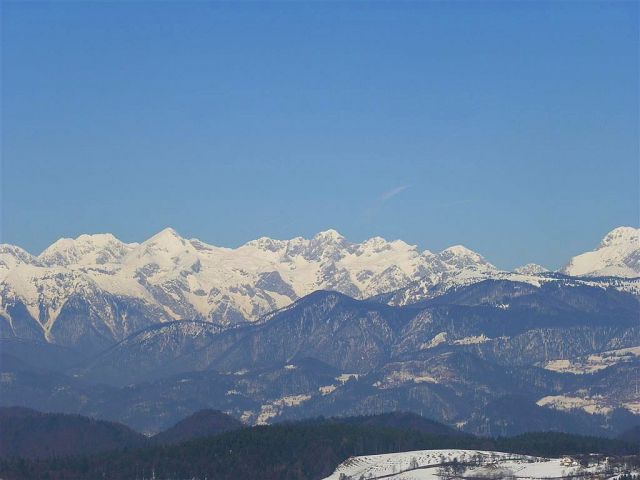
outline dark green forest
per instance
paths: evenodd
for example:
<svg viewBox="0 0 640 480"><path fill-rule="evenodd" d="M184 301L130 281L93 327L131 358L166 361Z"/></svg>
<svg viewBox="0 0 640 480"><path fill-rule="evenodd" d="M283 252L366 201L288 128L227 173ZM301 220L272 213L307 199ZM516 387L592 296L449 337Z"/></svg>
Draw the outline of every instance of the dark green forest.
<svg viewBox="0 0 640 480"><path fill-rule="evenodd" d="M492 439L456 434L433 434L411 429L373 425L361 422L341 422L320 419L314 421L253 427L226 432L212 437L197 439L173 446L151 446L86 456L62 457L43 460L30 460L19 458L8 458L0 461L0 476L4 479L40 479L44 480L109 479L117 480L151 478L162 479L188 479L229 480L257 478L269 480L306 480L319 479L332 473L338 464L351 456L423 449L455 448L493 450L544 456L554 456L596 453L607 455L640 455L640 445L625 441L558 433L530 433L513 437Z"/></svg>

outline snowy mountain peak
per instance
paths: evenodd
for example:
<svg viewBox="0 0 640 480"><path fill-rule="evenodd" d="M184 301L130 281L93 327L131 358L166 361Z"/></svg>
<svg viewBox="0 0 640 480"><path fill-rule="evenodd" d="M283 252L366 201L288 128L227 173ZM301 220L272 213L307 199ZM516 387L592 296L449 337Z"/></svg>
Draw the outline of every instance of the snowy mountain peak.
<svg viewBox="0 0 640 480"><path fill-rule="evenodd" d="M4 277L10 270L15 268L20 265L34 265L38 264L37 258L21 248L10 244L0 244L0 279Z"/></svg>
<svg viewBox="0 0 640 480"><path fill-rule="evenodd" d="M625 226L614 229L605 236L600 244L599 248L610 247L610 246L621 245L625 246L635 244L637 248L640 244L640 229Z"/></svg>
<svg viewBox="0 0 640 480"><path fill-rule="evenodd" d="M260 237L260 238L247 242L243 247L252 247L264 251L276 252L284 248L290 241L286 241L273 239L269 237Z"/></svg>
<svg viewBox="0 0 640 480"><path fill-rule="evenodd" d="M217 247L194 239L187 240L171 228L166 228L142 243L123 243L111 234L82 235L75 239L59 239L37 258L12 245L0 245L0 311L12 302L21 302L34 320L52 332L61 315L74 328L77 317L64 315L67 302L80 296L88 305L85 311L100 312L96 331L104 328L98 322L106 322L108 330L118 339L127 329L142 325L130 322L132 310L113 308L112 301L124 302L139 313L137 317L141 322L151 319L197 319L225 325L257 320L267 313L286 306L297 299L317 290L334 290L361 299L399 291L398 304L409 303L452 287L512 274L500 271L477 253L459 244L437 253L423 251L400 240L388 241L381 237L373 237L361 243L352 243L335 230L326 230L309 239L298 237L288 240L279 240L263 237L236 248ZM597 250L574 258L567 270L572 275L598 275L640 276L640 255L632 228L615 229ZM532 276L542 271L541 267L528 265L518 270Z"/></svg>
<svg viewBox="0 0 640 480"><path fill-rule="evenodd" d="M97 234L82 234L75 239L75 244L89 243L98 246L103 246L107 245L111 243L123 243L112 234L110 233L99 233Z"/></svg>
<svg viewBox="0 0 640 480"><path fill-rule="evenodd" d="M147 250L154 250L168 252L173 252L177 250L183 250L192 246L191 242L190 242L181 236L172 228L165 228L142 243L140 246Z"/></svg>
<svg viewBox="0 0 640 480"><path fill-rule="evenodd" d="M378 236L375 236L368 239L363 242L363 245L378 245L376 246L383 245L389 243L387 240L382 237Z"/></svg>
<svg viewBox="0 0 640 480"><path fill-rule="evenodd" d="M636 277L640 276L640 229L629 227L619 227L608 233L595 250L573 257L562 270L563 273L574 276L607 276Z"/></svg>
<svg viewBox="0 0 640 480"><path fill-rule="evenodd" d="M337 230L331 229L320 232L314 236L314 240L325 242L342 242L346 240L344 236L340 234Z"/></svg>
<svg viewBox="0 0 640 480"><path fill-rule="evenodd" d="M381 252L385 250L389 250L393 248L411 248L403 242L389 242L385 239L379 236L375 236L363 242L360 247L363 252Z"/></svg>
<svg viewBox="0 0 640 480"><path fill-rule="evenodd" d="M0 244L0 255L5 255L10 256L18 260L22 263L32 263L36 261L36 257L35 257L25 250L17 246L9 244Z"/></svg>
<svg viewBox="0 0 640 480"><path fill-rule="evenodd" d="M548 269L538 264L533 263L529 263L515 269L514 272L515 273L523 275L536 275L550 271Z"/></svg>
<svg viewBox="0 0 640 480"><path fill-rule="evenodd" d="M67 266L73 264L101 264L117 262L121 260L136 244L126 244L122 242L113 235L109 233L102 234L83 234L74 239L70 238L62 238L56 241L39 255L38 259L42 264L50 266Z"/></svg>
<svg viewBox="0 0 640 480"><path fill-rule="evenodd" d="M264 236L246 243L242 247L250 247L265 251L275 252L286 249L289 251L289 254L299 254L303 250L314 247L332 245L343 245L348 243L345 237L335 230L331 229L319 232L310 239L302 237L297 237L287 240L279 240Z"/></svg>
<svg viewBox="0 0 640 480"><path fill-rule="evenodd" d="M473 256L480 257L480 255L473 251L462 245L455 245L445 249L441 253L448 256Z"/></svg>
<svg viewBox="0 0 640 480"><path fill-rule="evenodd" d="M454 262L475 263L494 267L488 262L482 256L476 252L461 245L456 245L445 249L438 254L441 260L449 263Z"/></svg>
<svg viewBox="0 0 640 480"><path fill-rule="evenodd" d="M194 245L194 241L190 241L182 237L173 228L165 228L147 240L143 242L126 258L124 263L138 267L150 264L155 264L163 267L166 269L183 268L185 264L192 264L197 261L198 251Z"/></svg>
<svg viewBox="0 0 640 480"><path fill-rule="evenodd" d="M454 271L472 273L476 274L481 272L485 273L497 271L497 268L490 263L479 254L461 245L455 245L440 252L435 257L441 261Z"/></svg>
<svg viewBox="0 0 640 480"><path fill-rule="evenodd" d="M180 236L176 230L170 227L167 227L157 233L144 242L142 243L147 244L153 243L158 244L173 243L177 241L181 243L185 242L184 238Z"/></svg>
<svg viewBox="0 0 640 480"><path fill-rule="evenodd" d="M381 237L374 237L362 243L352 243L334 229L326 230L308 239L297 237L286 241L263 237L236 248L215 247L195 239L187 240L172 228L166 228L140 244L126 244L111 235L84 235L74 239L60 239L36 259L9 249L0 258L0 288L22 300L36 319L43 306L53 313L45 321L54 322L61 307L78 290L74 284L93 285L95 292L90 299L99 303L105 294L135 302L154 316L166 316L173 319L202 319L225 325L259 318L266 313L288 305L293 301L316 290L333 290L358 298L365 298L396 290L418 280L436 282L445 276L452 282L461 275L468 278L490 272L492 267L478 254L462 247L449 249L444 259L399 240L390 242Z"/></svg>

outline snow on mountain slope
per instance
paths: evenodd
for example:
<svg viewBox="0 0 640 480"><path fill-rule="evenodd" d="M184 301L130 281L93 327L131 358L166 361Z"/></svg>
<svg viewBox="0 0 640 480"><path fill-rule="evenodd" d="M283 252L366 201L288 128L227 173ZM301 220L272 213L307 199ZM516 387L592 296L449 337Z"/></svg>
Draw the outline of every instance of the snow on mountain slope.
<svg viewBox="0 0 640 480"><path fill-rule="evenodd" d="M420 250L399 240L390 242L377 236L359 244L350 242L333 229L322 232L310 239L275 240L264 237L247 243L235 249L212 246L196 239L188 240L169 227L139 244L122 242L110 234L82 235L75 239L60 239L36 257L15 246L3 245L0 249L0 314L11 324L17 307L24 308L48 339L62 309L72 297L82 297L88 309L99 315L108 315L97 307L103 297L110 296L119 302L136 301L136 311L154 310L154 317L210 321L222 325L231 325L249 320L254 321L269 312L288 305L297 299L316 290L335 290L357 298L363 298L400 288L420 278L426 278L435 283L444 275L489 274L498 270L479 255L463 247L453 247L438 254ZM112 332L123 320L112 319L109 328Z"/></svg>
<svg viewBox="0 0 640 480"><path fill-rule="evenodd" d="M572 258L562 270L563 273L574 276L603 276L636 277L640 276L640 229L631 227L619 227L607 234L597 248L591 252L587 252Z"/></svg>
<svg viewBox="0 0 640 480"><path fill-rule="evenodd" d="M195 239L186 239L168 227L142 243L124 243L110 234L82 235L75 239L60 239L36 257L15 246L0 244L0 334L12 336L25 328L30 332L40 329L43 336L50 340L62 341L63 332L71 332L86 317L94 318L95 325L103 316L105 325L99 328L101 343L111 337L116 341L136 326L147 326L149 322L181 319L207 321L223 326L258 320L267 313L291 304L295 300L317 290L335 290L355 298L364 298L395 292L388 300L394 304L410 303L442 293L450 288L493 278L500 278L537 284L552 280L552 274L540 273L540 268L529 266L514 273L500 271L477 253L462 246L454 246L437 253L423 251L400 240L388 241L378 236L359 243L352 243L335 230L324 231L309 239L298 237L288 240L276 240L263 237L236 248L217 247ZM608 235L597 252L607 252L602 258L623 258L630 265L634 250L630 246L637 237L637 230L622 227ZM66 327L52 334L62 312Z"/></svg>
<svg viewBox="0 0 640 480"><path fill-rule="evenodd" d="M335 472L324 480L355 479L363 478L370 479L389 479L420 480L448 478L510 478L529 479L570 478L578 473L594 475L604 472L606 466L594 464L581 468L578 463L569 458L559 459L552 459L492 451L458 450L443 449L441 450L426 450L352 457L339 465Z"/></svg>
<svg viewBox="0 0 640 480"><path fill-rule="evenodd" d="M436 255L441 260L447 261L453 268L440 269L435 276L422 275L417 281L409 282L403 287L394 291L389 291L379 296L380 300L395 305L402 305L414 303L437 296L452 288L465 286L489 279L497 279L528 283L537 286L550 282L561 282L611 288L640 296L640 245L638 239L639 229L628 227L619 227L606 235L597 250L574 257L559 273L554 273L537 264L527 264L510 272L503 271L487 267L484 259L473 252L465 254L465 247L452 247ZM461 258L449 259L451 251L458 253ZM565 278L566 275L585 278ZM591 278L589 277L616 277L614 278Z"/></svg>
<svg viewBox="0 0 640 480"><path fill-rule="evenodd" d="M84 234L75 239L66 238L62 238L55 242L39 255L38 259L44 266L95 265L100 265L117 262L123 258L127 253L137 246L137 244L126 244L117 239L111 234L100 234L88 235Z"/></svg>
<svg viewBox="0 0 640 480"><path fill-rule="evenodd" d="M20 265L34 265L38 264L37 258L19 247L7 244L0 244L0 280L4 278L10 271Z"/></svg>
<svg viewBox="0 0 640 480"><path fill-rule="evenodd" d="M564 275L551 272L546 272L537 274L531 273L496 271L489 271L476 274L465 271L442 274L436 281L428 278L423 278L395 291L385 293L377 296L378 300L391 305L408 305L434 298L454 289L471 285L487 280L502 280L525 283L538 287L544 284L554 282L566 285L578 286L582 285L596 287L603 289L612 288L616 290L640 296L640 278L608 277L568 277Z"/></svg>
<svg viewBox="0 0 640 480"><path fill-rule="evenodd" d="M548 272L550 271L548 269L540 265L532 263L527 264L522 266L515 269L514 273L525 275L537 275Z"/></svg>

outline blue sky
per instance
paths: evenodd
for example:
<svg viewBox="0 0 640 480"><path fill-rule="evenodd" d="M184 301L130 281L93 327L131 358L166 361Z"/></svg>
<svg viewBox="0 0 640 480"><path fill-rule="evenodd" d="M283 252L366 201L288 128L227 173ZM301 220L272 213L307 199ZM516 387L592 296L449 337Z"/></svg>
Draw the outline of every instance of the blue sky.
<svg viewBox="0 0 640 480"><path fill-rule="evenodd" d="M572 254L593 248L607 231L618 225L639 225L638 2L506 2L281 3L139 2L2 2L2 242L17 243L36 254L58 237L109 231L126 241L140 241L166 226L217 245L235 246L262 235L285 239L334 227L355 242L376 235L404 240L435 251L459 242L478 251L503 269L531 261L558 268Z"/></svg>

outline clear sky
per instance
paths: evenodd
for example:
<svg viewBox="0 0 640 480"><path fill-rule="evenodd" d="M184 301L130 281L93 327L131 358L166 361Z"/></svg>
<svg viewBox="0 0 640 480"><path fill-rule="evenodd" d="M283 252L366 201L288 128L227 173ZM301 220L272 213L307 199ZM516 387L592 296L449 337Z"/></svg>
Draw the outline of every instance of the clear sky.
<svg viewBox="0 0 640 480"><path fill-rule="evenodd" d="M377 234L436 250L462 243L504 269L531 261L558 268L570 255L593 248L612 227L639 224L639 86L638 69L639 7L637 2L391 2L387 3L293 2L6 2L2 4L2 241L17 244L36 253L60 237L109 231L125 241L141 241L166 226L216 245L235 246L260 236L288 238L334 228L356 242Z"/></svg>

